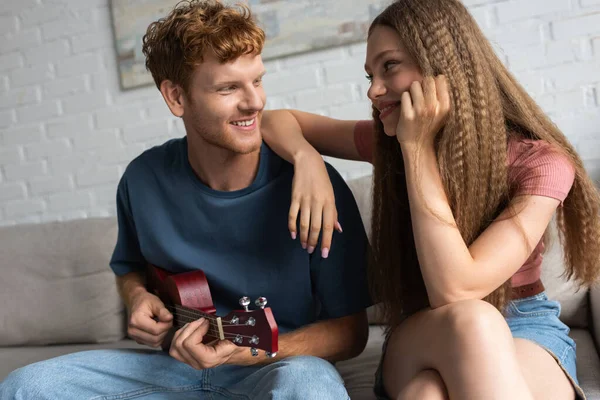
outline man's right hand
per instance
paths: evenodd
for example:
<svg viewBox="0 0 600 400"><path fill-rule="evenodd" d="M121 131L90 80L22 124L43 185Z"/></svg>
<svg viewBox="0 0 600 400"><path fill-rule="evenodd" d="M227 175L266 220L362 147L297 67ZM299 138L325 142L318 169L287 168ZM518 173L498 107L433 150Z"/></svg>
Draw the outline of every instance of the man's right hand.
<svg viewBox="0 0 600 400"><path fill-rule="evenodd" d="M129 312L128 335L138 343L154 347L160 347L167 334L173 325L173 316L166 308L163 302L156 296L146 291L141 291L131 299Z"/></svg>

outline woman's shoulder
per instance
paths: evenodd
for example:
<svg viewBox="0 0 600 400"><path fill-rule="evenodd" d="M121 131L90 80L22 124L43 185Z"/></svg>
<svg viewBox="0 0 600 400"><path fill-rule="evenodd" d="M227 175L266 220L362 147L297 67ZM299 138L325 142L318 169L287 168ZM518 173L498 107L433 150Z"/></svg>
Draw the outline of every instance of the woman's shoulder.
<svg viewBox="0 0 600 400"><path fill-rule="evenodd" d="M539 164L555 164L558 166L574 168L570 158L557 146L543 140L530 139L518 137L513 137L508 140L508 167L528 166L533 167Z"/></svg>
<svg viewBox="0 0 600 400"><path fill-rule="evenodd" d="M518 188L519 194L545 194L563 201L572 186L575 176L575 168L570 158L565 152L555 145L543 140L535 140L523 138L511 138L508 142L508 169L510 183Z"/></svg>

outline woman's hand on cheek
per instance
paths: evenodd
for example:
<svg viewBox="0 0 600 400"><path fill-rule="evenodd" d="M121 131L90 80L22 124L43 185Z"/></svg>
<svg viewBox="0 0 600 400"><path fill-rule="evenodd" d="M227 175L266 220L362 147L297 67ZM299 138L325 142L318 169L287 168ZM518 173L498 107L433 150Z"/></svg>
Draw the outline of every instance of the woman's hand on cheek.
<svg viewBox="0 0 600 400"><path fill-rule="evenodd" d="M448 113L450 109L450 98L446 78L442 74L435 77L425 77L422 83L416 81L411 84L410 91L404 92L401 99L401 113L396 130L396 135L400 144L424 146L432 145L436 135L440 131L444 124Z"/></svg>

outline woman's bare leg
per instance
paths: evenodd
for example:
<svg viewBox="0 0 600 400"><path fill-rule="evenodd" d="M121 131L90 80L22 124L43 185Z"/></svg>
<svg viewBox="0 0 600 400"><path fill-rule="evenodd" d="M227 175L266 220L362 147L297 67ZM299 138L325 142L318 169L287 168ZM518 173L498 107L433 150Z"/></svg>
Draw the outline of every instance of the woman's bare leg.
<svg viewBox="0 0 600 400"><path fill-rule="evenodd" d="M449 399L446 387L439 373L436 370L428 369L420 372L404 387L397 397L397 400L447 400Z"/></svg>
<svg viewBox="0 0 600 400"><path fill-rule="evenodd" d="M558 364L556 360L544 349L533 342L523 339L514 339L518 361L528 386L533 394L534 399L539 400L571 400L575 398L575 392L572 384Z"/></svg>
<svg viewBox="0 0 600 400"><path fill-rule="evenodd" d="M385 389L391 398L397 398L418 374L427 369L434 369L439 373L451 399L533 399L519 365L514 341L509 328L503 316L491 305L480 300L469 300L454 303L436 309L419 312L406 320L393 332L388 343L383 366L383 377Z"/></svg>

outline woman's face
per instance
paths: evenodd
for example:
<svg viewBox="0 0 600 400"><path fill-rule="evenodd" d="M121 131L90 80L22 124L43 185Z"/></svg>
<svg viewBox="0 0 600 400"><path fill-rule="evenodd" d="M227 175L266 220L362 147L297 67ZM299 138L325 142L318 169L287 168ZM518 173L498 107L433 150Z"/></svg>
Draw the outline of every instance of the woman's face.
<svg viewBox="0 0 600 400"><path fill-rule="evenodd" d="M368 78L371 83L367 94L372 103L380 112L380 119L383 124L385 133L389 136L395 136L400 113L400 101L402 94L410 89L411 84L415 81L422 81L423 77L416 63L404 48L396 31L386 26L376 26L368 38L365 68Z"/></svg>

